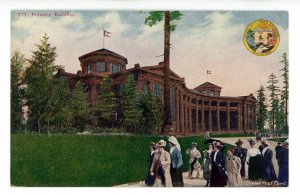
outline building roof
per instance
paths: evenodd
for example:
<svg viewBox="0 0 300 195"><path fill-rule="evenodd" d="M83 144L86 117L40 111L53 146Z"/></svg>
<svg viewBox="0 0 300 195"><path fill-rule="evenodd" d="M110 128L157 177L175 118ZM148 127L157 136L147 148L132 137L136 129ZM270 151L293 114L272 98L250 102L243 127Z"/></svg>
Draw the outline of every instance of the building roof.
<svg viewBox="0 0 300 195"><path fill-rule="evenodd" d="M125 57L121 55L116 53L104 48L101 49L97 50L96 50L83 55L79 57L79 60L83 59L87 57L92 54L101 54L99 55L103 54L102 55L108 54L118 57L116 58L120 58L126 61L127 64L127 58L125 58Z"/></svg>
<svg viewBox="0 0 300 195"><path fill-rule="evenodd" d="M194 89L199 88L209 88L207 87L211 88L215 88L222 89L222 87L221 87L209 82L206 82L202 84L194 88Z"/></svg>

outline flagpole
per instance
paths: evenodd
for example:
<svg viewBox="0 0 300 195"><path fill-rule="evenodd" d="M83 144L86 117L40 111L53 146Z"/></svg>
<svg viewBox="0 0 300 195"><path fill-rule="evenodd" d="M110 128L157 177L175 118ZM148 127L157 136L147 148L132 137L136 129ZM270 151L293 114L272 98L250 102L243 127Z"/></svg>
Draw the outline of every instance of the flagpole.
<svg viewBox="0 0 300 195"><path fill-rule="evenodd" d="M104 43L105 35L104 37L105 32L104 34L104 28L103 31L103 49L104 47Z"/></svg>

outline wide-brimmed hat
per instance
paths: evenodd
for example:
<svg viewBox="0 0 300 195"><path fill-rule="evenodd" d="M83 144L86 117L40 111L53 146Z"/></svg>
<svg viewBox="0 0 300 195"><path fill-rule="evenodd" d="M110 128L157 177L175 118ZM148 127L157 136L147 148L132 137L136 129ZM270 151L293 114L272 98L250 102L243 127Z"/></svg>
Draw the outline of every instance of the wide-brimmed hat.
<svg viewBox="0 0 300 195"><path fill-rule="evenodd" d="M256 143L253 139L249 139L248 141L250 145L255 145Z"/></svg>
<svg viewBox="0 0 300 195"><path fill-rule="evenodd" d="M214 147L222 148L224 145L219 141L214 141L213 144Z"/></svg>
<svg viewBox="0 0 300 195"><path fill-rule="evenodd" d="M238 146L241 145L244 143L241 139L240 140L239 138L237 142L234 143Z"/></svg>
<svg viewBox="0 0 300 195"><path fill-rule="evenodd" d="M269 144L266 140L262 140L264 141L261 141L261 144L265 146L269 146Z"/></svg>
<svg viewBox="0 0 300 195"><path fill-rule="evenodd" d="M192 142L192 146L197 147L197 143L196 142Z"/></svg>
<svg viewBox="0 0 300 195"><path fill-rule="evenodd" d="M154 142L150 142L150 146L154 147L152 148L157 148L156 143Z"/></svg>
<svg viewBox="0 0 300 195"><path fill-rule="evenodd" d="M156 145L156 147L165 147L166 146L166 142L164 140L160 140Z"/></svg>
<svg viewBox="0 0 300 195"><path fill-rule="evenodd" d="M168 139L168 143L169 142L176 146L176 148L180 151L181 151L181 147L178 141L174 136L170 136Z"/></svg>

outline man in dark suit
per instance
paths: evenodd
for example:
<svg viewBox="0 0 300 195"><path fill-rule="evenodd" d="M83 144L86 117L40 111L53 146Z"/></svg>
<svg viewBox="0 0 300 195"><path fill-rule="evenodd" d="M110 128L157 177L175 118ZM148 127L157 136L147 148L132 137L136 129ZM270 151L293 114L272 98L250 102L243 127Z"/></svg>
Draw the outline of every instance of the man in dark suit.
<svg viewBox="0 0 300 195"><path fill-rule="evenodd" d="M263 141L262 144L263 148L262 151L263 161L264 179L267 181L273 181L277 180L276 174L274 168L272 160L273 156L273 151L268 148L269 144L265 141Z"/></svg>
<svg viewBox="0 0 300 195"><path fill-rule="evenodd" d="M211 155L212 166L211 173L210 186L213 187L223 187L227 185L227 176L225 166L225 160L224 155L222 151L223 147L224 147L222 143L217 141L213 143L213 151Z"/></svg>
<svg viewBox="0 0 300 195"><path fill-rule="evenodd" d="M240 158L241 162L241 169L240 171L241 177L245 177L245 164L247 151L246 150L242 148L243 141L241 139L237 139L239 140L235 143L238 146L235 149L234 155Z"/></svg>

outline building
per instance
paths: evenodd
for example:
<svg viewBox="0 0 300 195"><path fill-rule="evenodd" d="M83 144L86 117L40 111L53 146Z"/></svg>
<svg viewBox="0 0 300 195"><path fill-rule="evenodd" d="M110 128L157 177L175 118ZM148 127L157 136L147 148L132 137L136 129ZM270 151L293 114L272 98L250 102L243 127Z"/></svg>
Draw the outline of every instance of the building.
<svg viewBox="0 0 300 195"><path fill-rule="evenodd" d="M253 94L246 96L231 97L221 96L221 87L208 82L204 83L193 89L186 88L185 80L170 69L170 90L171 114L172 124L176 134L203 134L207 131L215 133L226 133L251 132L256 129L256 100ZM116 94L120 93L121 86L125 82L127 74L132 74L136 80L138 92L140 92L144 89L156 96L163 96L163 78L164 74L162 62L157 65L149 66L141 66L135 63L134 68L126 69L127 59L120 55L106 49L101 49L86 54L79 57L81 69L75 74L65 72L64 69L60 69L57 74L68 78L71 88L79 81L85 84L89 99L93 106L97 99L97 93L101 93L99 85L108 74L112 79Z"/></svg>

